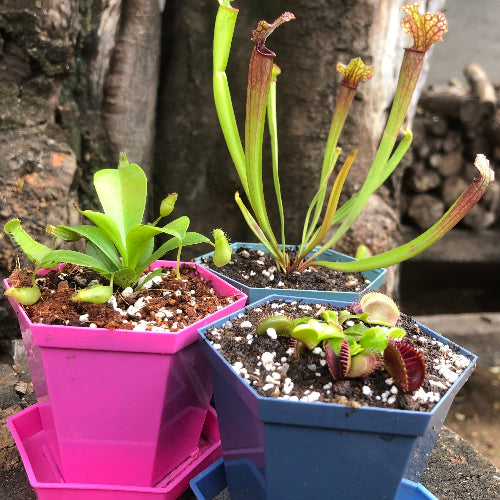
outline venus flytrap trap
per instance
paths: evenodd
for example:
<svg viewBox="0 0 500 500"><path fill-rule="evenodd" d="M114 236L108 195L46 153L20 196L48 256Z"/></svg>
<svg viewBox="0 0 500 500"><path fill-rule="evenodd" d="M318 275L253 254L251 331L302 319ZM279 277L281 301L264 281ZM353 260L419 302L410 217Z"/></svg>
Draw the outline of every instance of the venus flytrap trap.
<svg viewBox="0 0 500 500"><path fill-rule="evenodd" d="M335 381L351 378L364 377L371 374L382 365L394 380L395 385L405 392L417 391L424 383L426 372L425 362L422 356L415 348L398 341L406 335L406 330L396 326L400 313L394 301L385 295L377 292L371 292L363 296L355 308L356 312L323 310L320 312L321 320L316 317L304 317L293 320L285 316L268 316L259 322L255 333L260 335L267 334L291 337L295 355L299 356L304 346L311 351L321 345L330 373Z"/></svg>
<svg viewBox="0 0 500 500"><path fill-rule="evenodd" d="M347 175L355 160L357 150L348 156L338 171L328 192L328 186L341 151L337 144L358 85L373 76L373 67L364 65L360 58L355 58L346 65L338 63L337 68L343 78L334 111L325 151L318 188L306 213L301 240L293 260L285 249L284 212L278 173L278 150L276 104L276 84L280 69L274 64L275 54L266 47L266 39L278 26L296 18L292 13L286 12L270 24L262 20L251 34L254 45L249 64L245 128L245 148L240 139L225 71L227 66L238 10L231 6L231 0L219 0L219 8L215 24L213 52L213 82L215 102L220 124L231 156L240 179L246 201L236 192L235 199L250 229L275 259L277 267L282 271L303 270L313 265L346 272L366 271L389 266L411 258L435 243L459 222L481 197L495 176L485 155L477 155L475 162L480 174L441 218L423 234L404 245L371 257L368 252L359 252L359 260L347 262L329 262L320 260L320 255L343 237L361 213L369 198L395 170L411 144L412 136L410 130L405 130L403 140L396 142L406 116L428 50L433 43L441 41L448 28L444 14L419 14L417 3L410 3L402 8L406 16L401 23L404 30L413 37L414 45L405 50L393 103L377 152L361 189L337 210L340 194ZM280 219L280 242L273 231L267 213L262 176L262 149L266 115L271 142L272 173ZM332 226L338 226L333 235L325 241Z"/></svg>
<svg viewBox="0 0 500 500"><path fill-rule="evenodd" d="M25 231L18 219L11 220L4 226L4 232L11 235L35 266L31 287L11 287L4 293L24 305L34 304L40 297L40 291L36 283L37 272L43 268L52 268L64 263L87 267L94 270L109 281L109 285L96 285L74 293L73 300L104 303L112 297L114 283L123 289L131 287L137 290L163 271L157 269L148 274L146 278L140 279L144 272L156 261L169 251L177 249L176 277L180 278L179 270L181 251L184 246L208 242L215 247L214 261L217 266L224 265L230 260L230 249L225 235L220 228L213 231L214 242L200 233L189 231L190 218L182 216L162 226L158 224L174 210L177 194L171 193L161 203L159 217L152 223L142 224L147 197L147 179L143 170L137 165L129 162L126 155L122 155L117 169L103 169L95 173L94 184L103 212L78 209L81 214L91 221L93 225L64 226L47 226L47 232L54 236L52 248L37 242ZM54 249L56 240L60 239L71 242L82 238L86 239L86 253L70 250ZM162 233L172 237L155 250L154 238Z"/></svg>

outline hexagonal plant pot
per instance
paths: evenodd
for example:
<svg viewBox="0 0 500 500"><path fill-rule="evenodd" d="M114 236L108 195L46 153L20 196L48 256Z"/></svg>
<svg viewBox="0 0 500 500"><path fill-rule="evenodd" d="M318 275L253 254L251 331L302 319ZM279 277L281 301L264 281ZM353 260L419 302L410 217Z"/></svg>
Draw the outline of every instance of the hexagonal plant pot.
<svg viewBox="0 0 500 500"><path fill-rule="evenodd" d="M340 498L346 500L365 498L394 499L406 474L410 471L413 478L420 477L454 397L473 371L477 357L423 326L419 325L423 332L467 357L471 362L431 411L415 411L364 406L355 408L341 404L297 401L260 396L232 367L206 337L208 330L234 320L244 309L199 330L203 355L209 360L222 445L227 483L232 499L286 499L291 500ZM251 305L247 309L256 308L268 300L275 299L286 302L299 299L272 296ZM327 305L325 301L303 299L304 304L320 303ZM330 306L347 307L348 303L331 301Z"/></svg>
<svg viewBox="0 0 500 500"><path fill-rule="evenodd" d="M18 318L38 401L43 403L40 413L48 449L67 483L115 484L151 487L186 459L196 450L212 394L208 365L200 351L197 328L240 308L246 303L246 296L202 266L197 265L200 275L211 282L215 291L224 296L238 296L233 303L177 332L159 332L47 325L31 322L22 307L11 299ZM176 262L158 261L152 267L175 266Z"/></svg>
<svg viewBox="0 0 500 500"><path fill-rule="evenodd" d="M330 300L353 301L357 300L361 294L367 290L377 290L382 286L386 273L386 269L379 269L361 273L369 282L363 290L358 292L325 291L296 289L266 288L250 287L246 284L224 275L223 270L210 270L227 281L240 290L248 296L248 302L252 303L270 295L291 296L305 298L317 298L321 300ZM344 262L351 261L357 259L332 250L326 250L321 256L321 260ZM230 245L234 251L242 247L252 250L257 250L266 251L265 247L259 243L249 243L235 242ZM196 263L203 263L204 260L212 256L214 252L210 252L195 259ZM286 245L290 249L296 248L292 245Z"/></svg>
<svg viewBox="0 0 500 500"><path fill-rule="evenodd" d="M37 403L8 418L7 423L18 449L31 485L35 491L39 500L175 500L188 488L190 480L206 468L221 456L220 439L218 431L215 410L209 407L196 452L170 473L159 483L153 487L80 483L69 483L65 481L47 449L49 439L42 424L40 410L51 403Z"/></svg>

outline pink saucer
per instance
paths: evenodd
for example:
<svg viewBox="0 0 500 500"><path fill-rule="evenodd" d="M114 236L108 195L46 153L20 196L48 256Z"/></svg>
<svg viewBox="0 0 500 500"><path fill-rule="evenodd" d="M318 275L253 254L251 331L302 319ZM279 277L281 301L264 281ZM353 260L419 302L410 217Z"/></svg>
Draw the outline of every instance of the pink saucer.
<svg viewBox="0 0 500 500"><path fill-rule="evenodd" d="M31 485L35 490L39 500L174 500L189 487L189 481L222 456L221 445L215 410L210 407L205 422L197 450L184 462L164 478L154 487L136 487L132 486L66 483L59 471L55 461L51 454L40 416L40 406L48 403L38 403L8 418L7 423L16 443Z"/></svg>

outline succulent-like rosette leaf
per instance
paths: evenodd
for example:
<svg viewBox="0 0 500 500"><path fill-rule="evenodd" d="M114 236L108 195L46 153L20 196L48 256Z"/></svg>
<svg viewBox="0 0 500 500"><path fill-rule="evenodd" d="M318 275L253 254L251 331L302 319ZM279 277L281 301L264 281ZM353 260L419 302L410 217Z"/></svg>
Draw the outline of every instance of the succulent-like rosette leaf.
<svg viewBox="0 0 500 500"><path fill-rule="evenodd" d="M438 13L434 14L428 13L422 14L419 12L417 3L410 3L400 9L408 15L401 21L401 25L406 33L413 37L414 43L410 50L421 52L426 52L434 42L443 41L443 36L448 30L447 19L443 13Z"/></svg>
<svg viewBox="0 0 500 500"><path fill-rule="evenodd" d="M388 345L384 352L383 357L384 367L394 379L394 383L404 392L412 392L418 390L424 384L426 373L426 367L424 359L420 352L408 344L401 342L397 342L390 340Z"/></svg>
<svg viewBox="0 0 500 500"><path fill-rule="evenodd" d="M373 66L366 66L359 57L351 60L347 66L339 62L338 61L336 70L341 73L342 77L341 84L350 88L357 89L360 82L368 80L372 78L374 71Z"/></svg>

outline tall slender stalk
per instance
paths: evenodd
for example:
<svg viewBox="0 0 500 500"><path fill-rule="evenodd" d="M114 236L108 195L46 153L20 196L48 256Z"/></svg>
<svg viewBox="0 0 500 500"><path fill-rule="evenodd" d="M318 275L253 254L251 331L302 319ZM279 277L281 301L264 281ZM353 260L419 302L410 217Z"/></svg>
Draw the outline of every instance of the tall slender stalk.
<svg viewBox="0 0 500 500"><path fill-rule="evenodd" d="M369 270L403 261L415 255L434 243L455 225L479 199L493 178L487 159L480 154L476 162L481 174L441 219L422 235L406 244L382 254L348 262L328 262L317 259L323 252L334 245L345 235L365 206L369 198L395 170L411 144L412 134L405 130L403 140L396 144L418 81L427 51L434 42L441 41L448 28L444 14L419 14L417 3L410 3L401 9L407 15L401 22L403 29L413 37L414 45L405 50L392 107L377 151L361 189L337 211L337 206L343 184L356 156L356 151L349 156L335 178L323 214L323 208L330 178L333 174L340 151L338 143L345 121L360 82L373 77L373 67L364 65L360 58L355 58L346 65L338 63L337 69L343 76L333 115L325 150L318 187L306 212L299 249L293 262L289 260L285 245L285 219L279 178L276 103L276 75L279 71L273 61L277 55L265 46L267 38L280 25L295 18L293 14L286 12L270 24L262 20L252 33L253 49L250 60L248 80L245 128L245 151L241 145L225 73L238 10L230 8L230 0L220 0L214 35L214 96L222 129L249 204L248 209L237 192L235 199L247 223L257 238L274 257L279 268L304 270L308 266L319 265L343 271ZM262 150L266 113L270 135L273 179L280 221L281 248L270 224L264 196ZM341 224L328 240L324 241L331 226Z"/></svg>

